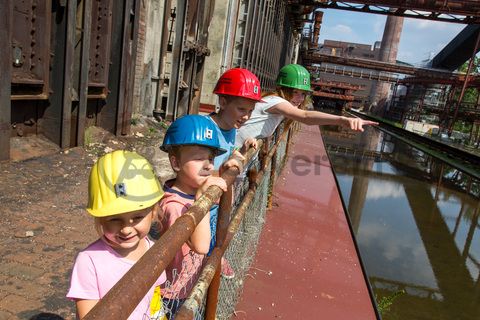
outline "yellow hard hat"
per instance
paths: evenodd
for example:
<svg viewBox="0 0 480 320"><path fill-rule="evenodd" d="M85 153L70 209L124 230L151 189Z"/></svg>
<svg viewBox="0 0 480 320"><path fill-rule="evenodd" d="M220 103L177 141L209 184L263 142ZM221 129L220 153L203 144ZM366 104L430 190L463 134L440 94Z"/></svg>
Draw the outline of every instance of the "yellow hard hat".
<svg viewBox="0 0 480 320"><path fill-rule="evenodd" d="M143 157L134 152L118 150L107 154L99 158L91 170L89 180L89 194L87 210L93 217L104 217L138 210L152 206L160 200L164 193L150 163Z"/></svg>

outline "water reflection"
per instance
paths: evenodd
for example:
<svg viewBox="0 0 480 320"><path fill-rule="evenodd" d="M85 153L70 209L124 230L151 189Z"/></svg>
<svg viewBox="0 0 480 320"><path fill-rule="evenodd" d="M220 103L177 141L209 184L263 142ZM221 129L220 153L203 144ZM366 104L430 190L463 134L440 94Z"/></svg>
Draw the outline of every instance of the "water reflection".
<svg viewBox="0 0 480 320"><path fill-rule="evenodd" d="M363 134L352 134L327 129L322 132L350 217L371 284L377 296L387 296L403 289L407 293L397 298L384 319L480 319L480 227L478 222L480 186L479 181L378 129L370 128Z"/></svg>

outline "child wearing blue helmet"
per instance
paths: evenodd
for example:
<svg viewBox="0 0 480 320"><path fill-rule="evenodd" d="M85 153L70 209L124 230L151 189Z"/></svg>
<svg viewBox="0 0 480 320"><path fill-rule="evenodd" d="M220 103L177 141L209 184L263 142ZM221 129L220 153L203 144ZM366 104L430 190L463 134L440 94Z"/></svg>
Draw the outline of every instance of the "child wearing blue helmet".
<svg viewBox="0 0 480 320"><path fill-rule="evenodd" d="M184 214L193 203L200 189L205 190L212 185L216 185L226 191L226 182L220 177L211 176L214 168L213 161L216 156L225 153L224 149L220 148L218 133L213 123L204 116L196 115L186 115L173 122L166 133L161 149L168 153L171 166L176 174L176 178L166 182L164 186L165 194L160 203L162 215L159 217L160 233L165 232L180 216ZM215 228L211 228L211 220L216 228L217 205L200 222L189 239L176 254L173 260L166 269L167 281L163 292L164 304L170 320L187 297L198 278L205 254L207 254L214 243Z"/></svg>

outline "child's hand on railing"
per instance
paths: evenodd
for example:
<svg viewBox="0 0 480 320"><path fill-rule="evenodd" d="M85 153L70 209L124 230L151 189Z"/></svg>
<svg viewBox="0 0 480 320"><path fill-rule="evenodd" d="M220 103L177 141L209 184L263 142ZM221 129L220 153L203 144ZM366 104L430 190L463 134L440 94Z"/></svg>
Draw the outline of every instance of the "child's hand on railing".
<svg viewBox="0 0 480 320"><path fill-rule="evenodd" d="M245 159L245 157L237 150L235 150L230 157L222 166L220 169L220 175L224 172L231 168L235 167L240 171L238 172L242 172Z"/></svg>
<svg viewBox="0 0 480 320"><path fill-rule="evenodd" d="M248 148L253 148L256 150L258 146L257 140L254 138L247 138L244 142L242 148L240 149L240 153L243 154L244 154L250 149Z"/></svg>
<svg viewBox="0 0 480 320"><path fill-rule="evenodd" d="M226 181L222 178L221 177L209 176L205 181L197 190L195 197L196 200L200 198L206 191L210 186L217 186L223 190L225 193L227 190L227 186Z"/></svg>

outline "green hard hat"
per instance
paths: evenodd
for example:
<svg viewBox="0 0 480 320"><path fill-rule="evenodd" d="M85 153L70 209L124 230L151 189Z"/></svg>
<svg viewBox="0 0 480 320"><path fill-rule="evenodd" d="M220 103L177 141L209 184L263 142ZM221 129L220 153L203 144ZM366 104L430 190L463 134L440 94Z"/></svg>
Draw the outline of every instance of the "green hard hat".
<svg viewBox="0 0 480 320"><path fill-rule="evenodd" d="M310 84L310 75L307 69L300 65L296 64L289 64L281 68L276 82L277 86L287 87L307 91L311 91Z"/></svg>

